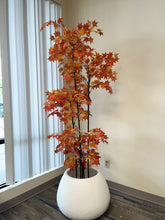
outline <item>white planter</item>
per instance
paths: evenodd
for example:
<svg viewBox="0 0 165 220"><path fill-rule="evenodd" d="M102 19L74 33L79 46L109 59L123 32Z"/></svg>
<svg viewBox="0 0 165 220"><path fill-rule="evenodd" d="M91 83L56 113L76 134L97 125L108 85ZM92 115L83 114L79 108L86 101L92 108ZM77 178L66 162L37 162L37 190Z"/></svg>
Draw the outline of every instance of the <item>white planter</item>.
<svg viewBox="0 0 165 220"><path fill-rule="evenodd" d="M72 219L83 220L90 220L95 219L102 215L107 209L109 205L110 201L110 193L105 179L99 170L94 169L95 171L95 175L89 178L83 179L77 179L69 175L69 169L67 169L63 175L60 182L57 193L57 201L59 208L64 215Z"/></svg>

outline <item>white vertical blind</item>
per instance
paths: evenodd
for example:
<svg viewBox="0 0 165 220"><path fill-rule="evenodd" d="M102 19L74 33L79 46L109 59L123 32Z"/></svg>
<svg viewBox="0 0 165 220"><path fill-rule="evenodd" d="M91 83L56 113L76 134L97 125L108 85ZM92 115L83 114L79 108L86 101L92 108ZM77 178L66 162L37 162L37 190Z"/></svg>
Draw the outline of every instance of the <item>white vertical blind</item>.
<svg viewBox="0 0 165 220"><path fill-rule="evenodd" d="M49 92L53 89L61 88L62 87L62 83L59 83L59 77L61 82L62 82L62 80L61 76L59 76L59 74L57 66L57 62L52 63L48 62L46 62L46 72L48 73L46 81L47 89ZM58 167L60 163L61 164L62 164L64 159L62 154L60 153L54 155L55 146L58 144L57 140L51 139L49 139L47 143L48 149L48 156L49 160L48 161L48 165L49 169L53 168L54 164ZM45 1L45 21L58 19L61 15L61 7L57 4L52 3L48 1ZM62 131L62 126L59 126L59 121L55 115L54 118L50 117L47 121L47 128L48 134L59 132L61 129ZM47 52L52 45L49 39L50 34L53 34L53 27L50 27L50 29L46 28L45 32L46 36L46 41L45 47ZM46 60L48 60L48 52L47 55ZM53 73L56 72L56 75Z"/></svg>
<svg viewBox="0 0 165 220"><path fill-rule="evenodd" d="M55 66L55 70L53 71L57 72L56 88L62 88L63 86L63 82L62 78L59 73L58 67L58 63L56 61ZM57 130L61 131L63 130L63 126L65 126L61 123L60 122L57 118L57 116L55 121L56 131L59 131ZM55 19L59 19L57 18L62 17L61 10L61 9L60 5L56 5L58 6L55 9ZM63 163L65 158L63 153L60 152L59 154L61 155L55 160L58 161L59 164ZM56 145L59 143L57 142L54 144ZM61 31L60 29L59 31ZM57 126L58 124L58 128Z"/></svg>
<svg viewBox="0 0 165 220"><path fill-rule="evenodd" d="M9 33L10 68L11 80L12 117L13 127L13 136L15 181L18 182L45 171L60 166L63 162L63 154L54 155L54 151L58 141L52 140L47 140L47 135L55 132L59 132L62 128L57 118L46 118L43 108L43 104L45 101L45 91L60 88L62 85L62 80L58 73L57 63L50 63L48 60L48 50L51 44L49 39L50 35L53 31L50 26L42 32L40 32L41 25L46 21L58 19L61 15L61 7L57 4L49 1L39 0L8 0Z"/></svg>
<svg viewBox="0 0 165 220"><path fill-rule="evenodd" d="M53 89L52 86L52 64L50 62L46 62L46 65L45 65L47 73L48 73L47 76L47 90L50 91ZM49 146L54 146L54 141L55 140L51 139L47 141L48 150L47 153L48 154L47 157L51 159L46 162L48 162L47 165L50 169L54 157L52 155L54 148ZM45 47L46 51L48 51L51 45L51 43L48 36L50 36L51 32L50 31L51 27L50 29L46 28L45 31L46 36ZM45 1L45 15L46 21L51 20L50 2L49 4L48 0L46 3ZM53 133L53 122L52 124L53 119L52 118L48 118L47 123L47 130L49 134ZM48 52L46 58L46 60L48 60Z"/></svg>
<svg viewBox="0 0 165 220"><path fill-rule="evenodd" d="M27 108L26 95L27 97L26 90L26 82L25 78L26 74L25 69L25 51L24 44L25 46L23 30L24 29L23 18L23 0L9 0L9 34L10 56L10 64L11 80L12 106L13 128L14 152L14 156L15 178L16 182L29 177L28 154L28 148L27 117Z"/></svg>

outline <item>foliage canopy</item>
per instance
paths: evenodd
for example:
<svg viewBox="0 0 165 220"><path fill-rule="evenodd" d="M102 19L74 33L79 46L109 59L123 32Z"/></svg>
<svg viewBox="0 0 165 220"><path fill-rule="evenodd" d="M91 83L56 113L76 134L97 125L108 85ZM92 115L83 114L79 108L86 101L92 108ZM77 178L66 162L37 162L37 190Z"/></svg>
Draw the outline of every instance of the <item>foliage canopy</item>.
<svg viewBox="0 0 165 220"><path fill-rule="evenodd" d="M99 88L104 89L111 94L112 92L111 82L117 80L117 72L112 69L114 65L119 59L118 54L111 52L101 54L95 51L90 45L93 41L92 33L103 35L102 29L97 28L98 23L95 21L89 21L84 24L80 23L75 27L70 30L65 26L61 18L56 21L50 21L43 24L41 31L45 26L54 25L54 33L49 37L53 44L53 45L49 50L49 60L52 62L58 61L59 67L59 71L63 77L65 87L64 88L47 92L47 101L44 105L45 111L49 113L48 116L57 115L61 122L65 124L65 128L62 133L52 134L48 138L56 138L59 142L54 153L62 152L67 155L69 155L65 160L64 164L70 167L70 169L76 169L76 174L78 166L80 169L80 178L84 178L84 172L85 168L88 168L93 165L99 165L99 154L97 150L100 143L107 143L108 136L99 128L90 129L89 124L90 118L92 115L90 111L90 106L92 102L90 94L95 89ZM82 121L85 121L87 126L86 131L82 131Z"/></svg>

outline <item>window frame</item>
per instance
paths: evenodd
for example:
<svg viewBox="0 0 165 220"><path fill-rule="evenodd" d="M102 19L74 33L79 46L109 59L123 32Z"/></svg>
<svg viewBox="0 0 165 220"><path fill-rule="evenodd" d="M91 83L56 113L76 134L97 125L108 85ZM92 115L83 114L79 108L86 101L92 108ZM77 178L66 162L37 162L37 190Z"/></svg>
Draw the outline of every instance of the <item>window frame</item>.
<svg viewBox="0 0 165 220"><path fill-rule="evenodd" d="M0 15L1 15L3 19L0 19L0 33L4 33L0 35L1 38L0 41L4 43L1 46L1 55L2 75L3 93L3 97L4 117L4 133L5 138L4 140L5 144L5 148L6 178L6 185L10 185L14 184L14 164L13 151L12 128L12 124L11 103L11 99L10 95L11 93L10 70L9 65L10 67L9 52L9 43L8 45L9 40L8 35L9 37L8 26L8 1L4 0L0 2L1 5L0 10Z"/></svg>

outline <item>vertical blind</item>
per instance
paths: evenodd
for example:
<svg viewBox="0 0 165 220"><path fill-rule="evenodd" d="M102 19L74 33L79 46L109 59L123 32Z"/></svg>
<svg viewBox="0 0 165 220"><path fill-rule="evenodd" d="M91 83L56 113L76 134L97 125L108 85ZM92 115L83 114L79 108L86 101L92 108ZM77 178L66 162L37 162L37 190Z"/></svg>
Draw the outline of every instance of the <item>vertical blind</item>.
<svg viewBox="0 0 165 220"><path fill-rule="evenodd" d="M49 90L60 88L62 87L62 79L58 71L57 63L50 63L48 60L48 50L51 45L49 38L53 30L49 27L40 33L41 25L46 21L58 19L61 15L61 6L51 1L41 0L8 0L9 41L10 67L11 89L12 124L13 132L13 152L14 182L18 182L41 173L50 169L58 167L63 164L63 155L60 153L56 155L54 153L55 147L57 144L57 140L48 140L47 135L53 132L59 132L62 130L62 126L56 117L47 119L43 108L43 104L46 100L45 92Z"/></svg>

